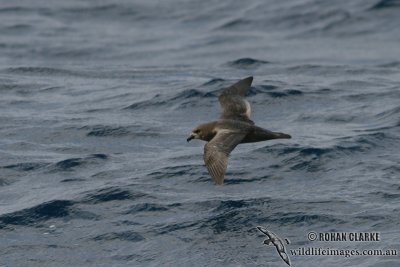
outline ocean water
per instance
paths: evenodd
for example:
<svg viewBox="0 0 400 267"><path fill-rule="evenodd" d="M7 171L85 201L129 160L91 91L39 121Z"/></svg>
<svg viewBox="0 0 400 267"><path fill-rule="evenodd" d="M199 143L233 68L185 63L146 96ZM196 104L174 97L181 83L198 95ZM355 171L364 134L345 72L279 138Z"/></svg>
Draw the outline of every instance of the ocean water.
<svg viewBox="0 0 400 267"><path fill-rule="evenodd" d="M319 0L275 1L214 1L144 1L21 1L0 1L0 200L0 266L286 266L273 246L263 245L264 235L255 228L260 225L291 242L286 248L293 266L400 266L400 256L338 256L294 255L289 251L311 248L346 250L400 250L400 0L323 1ZM197 140L187 143L186 139L194 125L216 119L219 115L218 96L222 89L247 76L255 76L248 98L252 106L252 119L261 127L290 134L292 139L239 145L231 154L224 186L215 186L207 173L202 157L204 143ZM310 232L320 233L343 232L379 232L379 241L313 241L308 239Z"/></svg>

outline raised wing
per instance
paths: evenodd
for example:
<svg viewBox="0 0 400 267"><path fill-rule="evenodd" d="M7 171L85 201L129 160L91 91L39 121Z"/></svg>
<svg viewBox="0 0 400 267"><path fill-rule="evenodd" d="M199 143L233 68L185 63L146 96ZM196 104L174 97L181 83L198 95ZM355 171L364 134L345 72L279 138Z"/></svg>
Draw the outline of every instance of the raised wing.
<svg viewBox="0 0 400 267"><path fill-rule="evenodd" d="M266 229L260 226L257 226L257 229L261 232L266 235L270 238L274 237L273 234L273 233Z"/></svg>
<svg viewBox="0 0 400 267"><path fill-rule="evenodd" d="M219 130L213 139L204 146L204 161L210 175L213 179L215 183L220 185L223 184L225 172L226 172L229 154L241 141L245 137L246 133L237 132L229 130Z"/></svg>
<svg viewBox="0 0 400 267"><path fill-rule="evenodd" d="M219 97L219 99L222 109L222 113L220 117L222 119L229 119L240 120L254 124L254 123L250 118L251 112L251 108L249 102L245 99L245 95L250 88L251 84L253 80L253 77L250 77L243 79L231 86L225 89Z"/></svg>

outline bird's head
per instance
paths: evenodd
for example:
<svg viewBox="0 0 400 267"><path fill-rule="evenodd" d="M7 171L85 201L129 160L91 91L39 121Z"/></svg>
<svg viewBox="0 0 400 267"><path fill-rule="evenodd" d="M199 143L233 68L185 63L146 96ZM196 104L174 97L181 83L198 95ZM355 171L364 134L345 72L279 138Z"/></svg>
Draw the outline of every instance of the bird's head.
<svg viewBox="0 0 400 267"><path fill-rule="evenodd" d="M206 141L210 141L214 136L215 134L214 129L215 123L213 122L211 123L209 123L201 124L192 129L191 135L187 138L187 142L188 142L193 139L198 139Z"/></svg>
<svg viewBox="0 0 400 267"><path fill-rule="evenodd" d="M192 129L192 131L190 135L187 139L187 143L188 142L193 139L202 139L203 134L204 134L201 127L200 127L201 125L198 126Z"/></svg>

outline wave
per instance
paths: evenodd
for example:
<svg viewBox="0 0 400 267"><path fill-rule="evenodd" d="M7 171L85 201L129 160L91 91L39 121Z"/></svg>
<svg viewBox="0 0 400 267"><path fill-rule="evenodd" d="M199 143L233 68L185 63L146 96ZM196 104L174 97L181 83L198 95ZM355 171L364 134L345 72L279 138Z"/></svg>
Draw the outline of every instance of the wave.
<svg viewBox="0 0 400 267"><path fill-rule="evenodd" d="M181 206L181 203L178 203L166 205L154 203L139 203L141 204L137 204L127 210L124 214L133 214L141 212L153 212L168 211L172 208Z"/></svg>
<svg viewBox="0 0 400 267"><path fill-rule="evenodd" d="M237 68L247 68L256 67L270 63L269 61L259 60L251 58L241 58L236 60L228 62L227 65Z"/></svg>
<svg viewBox="0 0 400 267"><path fill-rule="evenodd" d="M258 224L272 224L281 226L297 224L314 225L318 223L331 223L340 224L345 222L338 216L327 214L316 214L309 211L299 211L281 212L277 211L273 212L267 212L263 215L260 210L260 207L265 206L267 202L269 209L278 210L285 206L297 206L297 203L290 203L291 201L274 200L266 198L260 199L238 200L225 201L221 202L211 213L212 215L197 224L191 222L199 228L209 229L213 229L215 232L234 231L238 229L249 228L253 229ZM255 219L254 213L259 214Z"/></svg>
<svg viewBox="0 0 400 267"><path fill-rule="evenodd" d="M252 183L265 180L267 178L264 176L260 177L246 178L239 178L235 177L229 178L231 175L231 173L229 171L225 174L228 176L224 179L224 184L228 185L232 185L248 183ZM237 172L233 173L234 175L237 176L241 175ZM210 182L210 178L209 178L207 182Z"/></svg>
<svg viewBox="0 0 400 267"><path fill-rule="evenodd" d="M117 18L131 21L137 21L147 17L144 14L144 9L139 6L131 4L132 5L117 4L111 3L113 4L103 4L84 7L80 7L62 8L55 13L54 12L54 16L66 16L74 18L76 20L101 19L113 19ZM140 9L143 12L139 12Z"/></svg>
<svg viewBox="0 0 400 267"><path fill-rule="evenodd" d="M396 200L400 199L400 193L391 193L379 191L371 193L370 193L371 195L380 197L381 198L389 201Z"/></svg>
<svg viewBox="0 0 400 267"><path fill-rule="evenodd" d="M67 17L73 16L74 19L80 20L92 18L97 18L101 19L108 18L116 18L134 19L136 20L144 17L141 12L138 12L138 6L117 4L101 4L99 5L88 6L74 7L58 7L52 8L36 6L35 7L31 7L13 6L0 8L0 13L35 13L43 16L50 17L54 17L54 16L66 18Z"/></svg>
<svg viewBox="0 0 400 267"><path fill-rule="evenodd" d="M286 68L289 72L292 72L298 74L322 75L325 74L335 74L338 72L343 72L343 70L347 68L346 66L332 65L328 65L308 64L302 64L300 65L290 66Z"/></svg>
<svg viewBox="0 0 400 267"><path fill-rule="evenodd" d="M272 98L279 98L293 96L298 96L303 95L303 92L301 90L293 89L286 89L286 90L270 92L269 91L265 92L264 90L258 90L258 92L267 95ZM257 90L250 91L255 92L254 94L258 94L257 93Z"/></svg>
<svg viewBox="0 0 400 267"><path fill-rule="evenodd" d="M62 76L69 76L73 75L74 76L79 76L83 74L81 73L65 69L56 68L44 67L10 67L12 68L8 68L1 70L5 73L16 74L21 74L28 75L26 74L49 76L47 75L55 76L53 75Z"/></svg>
<svg viewBox="0 0 400 267"><path fill-rule="evenodd" d="M151 99L138 102L131 104L123 109L129 110L133 110L149 108L157 106L173 106L177 104L183 106L190 104L194 105L199 104L197 99L204 99L217 96L215 91L211 92L205 92L195 89L187 89L173 95L166 96L162 96L158 94L151 98Z"/></svg>
<svg viewBox="0 0 400 267"><path fill-rule="evenodd" d="M224 23L216 28L218 30L234 30L246 28L251 27L252 24L253 26L253 21L247 19L239 18L234 18L236 19L231 19L227 22Z"/></svg>
<svg viewBox="0 0 400 267"><path fill-rule="evenodd" d="M31 25L25 24L15 24L13 25L0 27L0 33L5 34L24 34L29 33L32 29L33 28Z"/></svg>
<svg viewBox="0 0 400 267"><path fill-rule="evenodd" d="M24 225L24 226L43 221L56 218L65 217L71 214L71 208L74 204L74 201L64 200L54 200L36 206L12 213L0 216L0 228L3 228L9 225Z"/></svg>
<svg viewBox="0 0 400 267"><path fill-rule="evenodd" d="M118 126L120 127L102 126L101 125L97 126L91 127L91 130L85 135L87 136L91 136L102 137L109 136L118 137L125 136L131 133L126 127Z"/></svg>
<svg viewBox="0 0 400 267"><path fill-rule="evenodd" d="M314 113L316 114L302 114L298 116L297 120L305 122L322 122L338 124L347 123L351 122L357 119L357 116L353 115L349 115L348 113L344 114L328 114L330 115L322 114L318 114Z"/></svg>
<svg viewBox="0 0 400 267"><path fill-rule="evenodd" d="M1 167L0 168L10 169L18 171L32 171L43 168L44 167L48 165L49 165L49 163L39 162L23 162L25 163L20 163L8 165Z"/></svg>
<svg viewBox="0 0 400 267"><path fill-rule="evenodd" d="M134 231L125 231L121 232L115 232L98 235L89 239L96 241L102 241L119 240L133 242L137 242L145 240L145 238L141 235L138 233Z"/></svg>
<svg viewBox="0 0 400 267"><path fill-rule="evenodd" d="M138 192L134 192L116 187L112 187L108 188L104 188L92 193L90 193L81 201L84 203L94 204L108 202L113 201L134 200L141 198L146 196L146 194Z"/></svg>
<svg viewBox="0 0 400 267"><path fill-rule="evenodd" d="M99 164L104 161L108 159L108 155L104 154L93 154L89 156L84 158L71 158L63 160L49 166L50 170L54 172L61 171L70 171L78 167L84 166L88 164Z"/></svg>
<svg viewBox="0 0 400 267"><path fill-rule="evenodd" d="M224 81L225 83L225 80L220 78L214 78L210 80L202 85L202 86L209 87L207 86L221 85Z"/></svg>
<svg viewBox="0 0 400 267"><path fill-rule="evenodd" d="M12 184L13 183L10 179L6 178L0 178L0 186L7 186Z"/></svg>
<svg viewBox="0 0 400 267"><path fill-rule="evenodd" d="M378 65L377 66L377 67L386 68L400 68L400 61L392 61L390 62Z"/></svg>
<svg viewBox="0 0 400 267"><path fill-rule="evenodd" d="M398 119L400 116L400 106L398 106L396 107L390 108L375 115L376 118L381 119L393 118Z"/></svg>
<svg viewBox="0 0 400 267"><path fill-rule="evenodd" d="M170 100L182 100L192 98L199 98L216 97L216 95L214 93L210 92L203 92L199 90L193 89L189 89L181 92L174 96L175 97L170 98Z"/></svg>
<svg viewBox="0 0 400 267"><path fill-rule="evenodd" d="M346 201L336 201L332 200L326 201L313 201L315 202L284 199L276 199L268 197L263 197L259 198L222 200L209 200L187 203L185 208L197 212L202 211L201 214L208 214L202 218L193 217L185 221L170 223L161 223L154 225L153 229L159 234L170 234L173 232L182 230L195 229L199 231L203 229L211 230L215 233L241 231L248 229L245 231L254 231L256 225L267 225L271 224L279 226L298 224L308 225L327 224L342 224L346 222L339 215L320 212L311 212L307 207L316 205L329 206L337 204L342 205L347 205ZM283 209L288 211L279 211Z"/></svg>
<svg viewBox="0 0 400 267"><path fill-rule="evenodd" d="M292 170L305 170L309 172L318 172L326 169L328 164L335 164L333 160L341 160L347 158L351 159L359 155L366 155L366 153L374 153L375 149L381 148L385 144L390 144L398 139L394 136L381 132L375 133L361 134L354 136L342 137L335 140L336 144L325 147L309 147L297 145L290 147L279 144L268 146L254 150L255 153L267 154L272 157L277 158L281 158L283 164L274 164L277 166L269 166L283 170L287 169Z"/></svg>
<svg viewBox="0 0 400 267"><path fill-rule="evenodd" d="M36 66L22 66L18 67L12 67L0 69L2 73L20 75L43 76L49 76L72 77L90 78L101 79L130 79L132 76L132 71L120 71L94 70L90 70L84 69L80 70L78 69L74 70L63 68L48 67ZM85 49L69 51L61 48L57 51L51 52L56 56L86 56L90 53L95 52L90 48L87 49L90 51L85 51ZM49 51L46 52L49 53Z"/></svg>
<svg viewBox="0 0 400 267"><path fill-rule="evenodd" d="M196 169L202 165L179 165L181 166L176 166L164 167L157 171L149 173L148 176L154 179L163 179L168 178L179 177L185 175L192 175L198 173Z"/></svg>
<svg viewBox="0 0 400 267"><path fill-rule="evenodd" d="M168 107L181 108L200 106L213 104L208 100L211 99L216 102L217 102L218 97L225 88L232 83L227 84L223 79L213 79L201 85L206 89L187 89L174 94L165 95L155 94L152 98L134 103L122 109L125 110L142 110L150 108L170 106ZM258 85L254 87L251 87L247 95L250 96L261 94L274 98L279 98L304 95L304 91L297 89L288 89L278 90L279 87L272 85Z"/></svg>
<svg viewBox="0 0 400 267"><path fill-rule="evenodd" d="M22 12L20 13L34 11L34 9L32 8L23 7L19 6L11 6L9 7L4 7L0 8L0 13L17 13Z"/></svg>
<svg viewBox="0 0 400 267"><path fill-rule="evenodd" d="M191 221L189 222L184 222L164 224L160 225L156 225L155 232L159 235L165 234L169 234L175 231L191 228L196 227L201 223L198 221Z"/></svg>
<svg viewBox="0 0 400 267"><path fill-rule="evenodd" d="M375 10L386 9L399 8L400 6L400 1L398 0L381 0L378 2L369 9L371 10Z"/></svg>
<svg viewBox="0 0 400 267"><path fill-rule="evenodd" d="M155 137L160 135L159 131L153 127L146 127L142 125L138 125L134 125L124 126L100 125L95 125L91 126L87 125L76 129L81 130L85 130L87 137L128 137L126 136L135 137L141 137L143 136L148 137L150 136Z"/></svg>

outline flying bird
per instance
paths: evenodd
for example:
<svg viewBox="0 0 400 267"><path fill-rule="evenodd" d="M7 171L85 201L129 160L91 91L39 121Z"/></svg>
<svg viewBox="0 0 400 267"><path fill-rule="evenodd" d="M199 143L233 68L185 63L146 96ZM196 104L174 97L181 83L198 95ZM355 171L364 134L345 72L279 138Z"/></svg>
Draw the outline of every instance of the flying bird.
<svg viewBox="0 0 400 267"><path fill-rule="evenodd" d="M263 244L275 246L278 253L284 262L290 266L291 265L289 256L288 255L283 241L277 235L270 231L262 227L258 226L257 225L257 229L268 237L264 240ZM290 244L290 242L288 239L284 239L286 244Z"/></svg>
<svg viewBox="0 0 400 267"><path fill-rule="evenodd" d="M231 152L238 144L264 141L274 139L291 139L290 135L283 133L270 131L257 126L250 118L251 114L251 108L249 102L244 98L249 89L254 77L248 77L241 80L229 87L223 90L222 94L218 98L222 109L222 113L218 120L198 125L192 131L191 135L187 138L187 142L193 139L199 139L209 142L204 145L204 154L203 158L209 173L216 184L221 185L223 184L228 162L228 158Z"/></svg>

